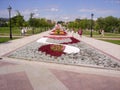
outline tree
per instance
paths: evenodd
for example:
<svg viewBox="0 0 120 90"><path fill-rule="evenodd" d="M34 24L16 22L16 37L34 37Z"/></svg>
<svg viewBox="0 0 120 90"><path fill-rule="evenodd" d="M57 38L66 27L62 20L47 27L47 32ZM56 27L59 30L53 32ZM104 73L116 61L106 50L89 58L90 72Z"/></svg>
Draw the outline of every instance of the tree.
<svg viewBox="0 0 120 90"><path fill-rule="evenodd" d="M101 29L99 24L95 22L95 24L94 28L97 32L98 31Z"/></svg>
<svg viewBox="0 0 120 90"><path fill-rule="evenodd" d="M22 27L24 22L25 22L24 18L25 17L21 15L19 11L17 11L17 15L13 17L12 16L11 22L12 20L12 26Z"/></svg>
<svg viewBox="0 0 120 90"><path fill-rule="evenodd" d="M104 29L106 33L107 32L113 32L118 29L119 25L119 21L118 18L111 16L107 16L109 17L101 18L103 17L98 18L96 22L99 28L100 29Z"/></svg>
<svg viewBox="0 0 120 90"><path fill-rule="evenodd" d="M117 30L119 34L120 32L120 17L118 20L118 27Z"/></svg>
<svg viewBox="0 0 120 90"><path fill-rule="evenodd" d="M34 13L30 13L29 24L32 28L34 23L33 20Z"/></svg>
<svg viewBox="0 0 120 90"><path fill-rule="evenodd" d="M114 32L114 29L115 31L117 24L118 26L118 19L112 16L109 16L105 18L105 30L108 32Z"/></svg>
<svg viewBox="0 0 120 90"><path fill-rule="evenodd" d="M90 20L86 19L82 19L80 22L80 27L83 29L90 29Z"/></svg>
<svg viewBox="0 0 120 90"><path fill-rule="evenodd" d="M101 17L97 19L96 24L98 28L99 26L99 29L105 29L105 22L104 18Z"/></svg>

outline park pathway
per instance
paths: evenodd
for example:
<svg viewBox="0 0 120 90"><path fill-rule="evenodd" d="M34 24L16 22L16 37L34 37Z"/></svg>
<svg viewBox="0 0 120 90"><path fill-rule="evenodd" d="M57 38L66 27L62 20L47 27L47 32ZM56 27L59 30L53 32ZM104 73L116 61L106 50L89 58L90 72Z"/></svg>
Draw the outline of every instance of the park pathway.
<svg viewBox="0 0 120 90"><path fill-rule="evenodd" d="M79 66L66 65L51 63L39 62L22 60L20 59L10 58L6 57L7 54L15 50L40 38L41 37L48 35L49 31L39 34L10 41L9 42L0 44L0 57L3 59L0 59L0 90L120 90L120 71L111 70L94 68ZM82 41L103 52L108 54L115 58L120 59L120 45L117 45L109 43L102 41L97 40L92 38L84 37L84 35L81 39L77 34L74 34L74 38L75 37Z"/></svg>

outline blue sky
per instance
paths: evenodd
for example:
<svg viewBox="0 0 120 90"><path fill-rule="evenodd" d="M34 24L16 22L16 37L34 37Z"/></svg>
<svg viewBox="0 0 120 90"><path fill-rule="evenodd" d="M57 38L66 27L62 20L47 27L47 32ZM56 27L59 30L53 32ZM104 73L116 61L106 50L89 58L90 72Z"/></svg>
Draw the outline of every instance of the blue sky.
<svg viewBox="0 0 120 90"><path fill-rule="evenodd" d="M79 19L88 18L88 20L91 16L91 13L95 14L94 15L94 19L96 19L100 17L112 16L120 18L120 0L0 0L0 17L8 17L8 11L7 9L9 5L12 7L12 16L15 16L16 14L16 10L20 10L19 11L24 17L27 21L29 19L30 13L34 13L34 17L39 18L45 18L55 20L57 21L60 20L68 21L73 20L76 18L81 18Z"/></svg>

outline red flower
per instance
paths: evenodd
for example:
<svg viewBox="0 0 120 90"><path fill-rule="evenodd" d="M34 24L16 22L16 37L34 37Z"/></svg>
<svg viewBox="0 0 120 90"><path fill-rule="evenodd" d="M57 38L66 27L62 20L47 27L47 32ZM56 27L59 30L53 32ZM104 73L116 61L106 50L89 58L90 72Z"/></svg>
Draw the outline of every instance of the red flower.
<svg viewBox="0 0 120 90"><path fill-rule="evenodd" d="M81 42L79 40L74 38L75 37L70 37L71 41L72 42L65 42L60 44L71 44Z"/></svg>
<svg viewBox="0 0 120 90"><path fill-rule="evenodd" d="M53 47L53 44L49 44L47 45L42 46L37 50L39 51L47 53L45 54L50 54L52 56L57 56L58 57L62 55L63 54L65 54L63 51L65 47L63 48L60 49L62 50L54 50L50 48ZM59 47L59 46L58 45L58 47ZM61 46L60 45L60 47L61 47Z"/></svg>

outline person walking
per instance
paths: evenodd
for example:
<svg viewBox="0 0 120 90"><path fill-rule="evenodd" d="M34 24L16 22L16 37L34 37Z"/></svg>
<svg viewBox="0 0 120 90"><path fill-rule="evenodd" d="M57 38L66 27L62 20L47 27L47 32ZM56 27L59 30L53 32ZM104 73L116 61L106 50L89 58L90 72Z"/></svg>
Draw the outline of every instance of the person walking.
<svg viewBox="0 0 120 90"><path fill-rule="evenodd" d="M81 38L82 36L82 34L83 32L81 28L78 30L78 34L80 35Z"/></svg>
<svg viewBox="0 0 120 90"><path fill-rule="evenodd" d="M74 29L75 28L71 29L71 35L73 38L74 34Z"/></svg>
<svg viewBox="0 0 120 90"><path fill-rule="evenodd" d="M22 26L21 32L21 36L24 36L25 32L24 28Z"/></svg>
<svg viewBox="0 0 120 90"><path fill-rule="evenodd" d="M104 30L102 28L101 33L102 38L104 35Z"/></svg>

